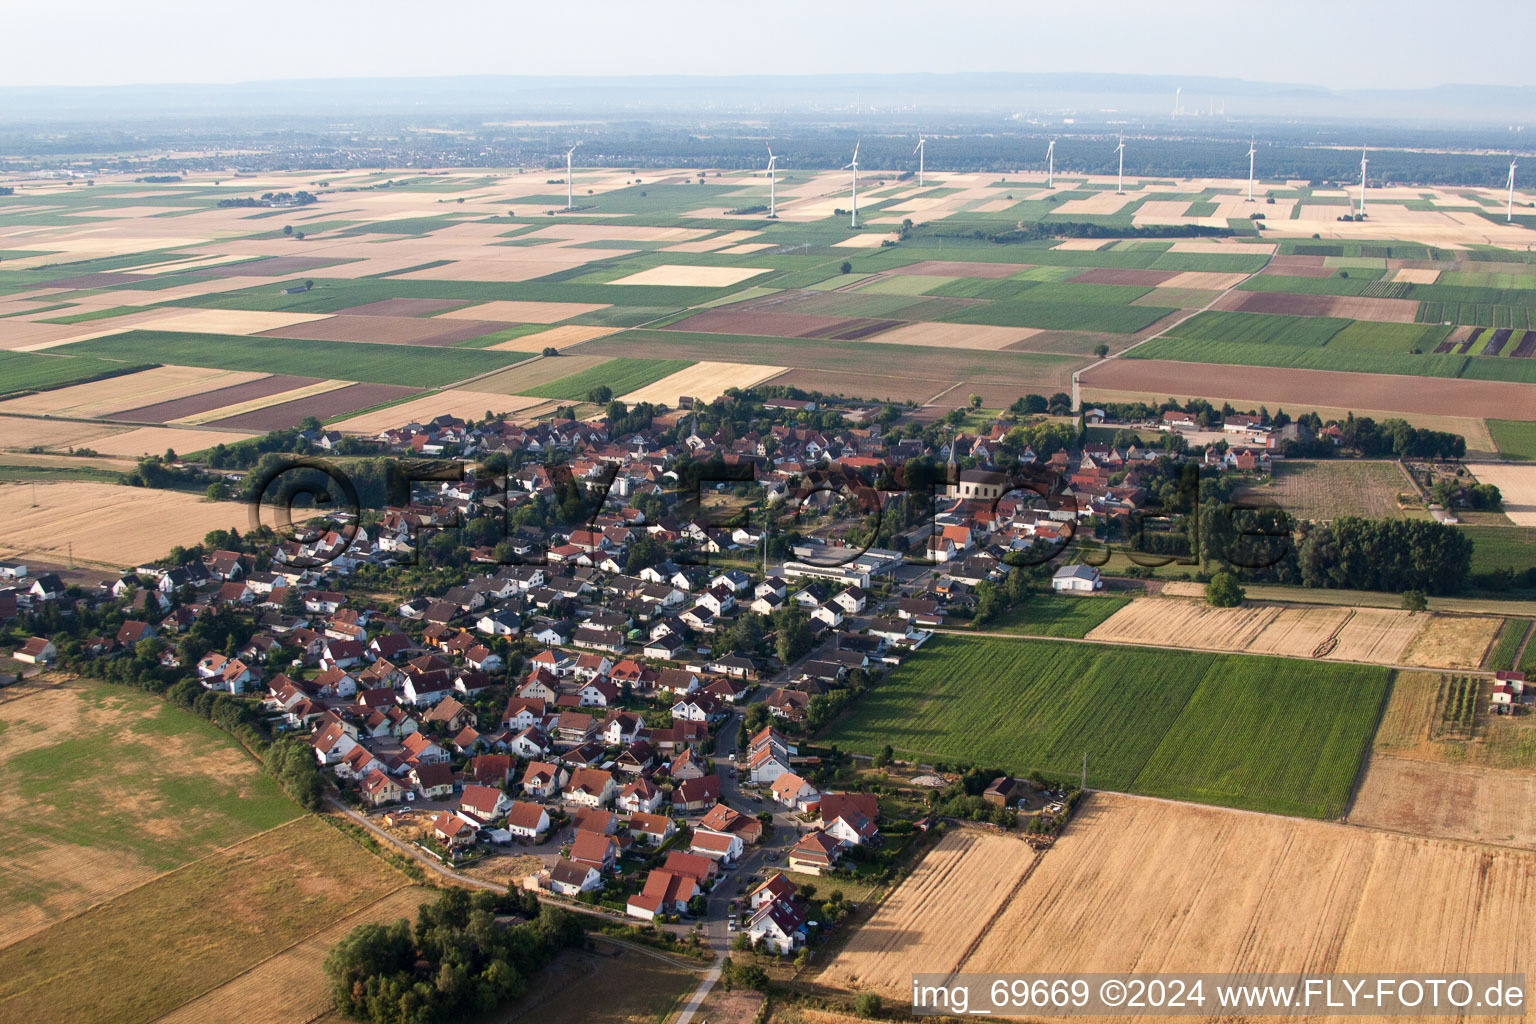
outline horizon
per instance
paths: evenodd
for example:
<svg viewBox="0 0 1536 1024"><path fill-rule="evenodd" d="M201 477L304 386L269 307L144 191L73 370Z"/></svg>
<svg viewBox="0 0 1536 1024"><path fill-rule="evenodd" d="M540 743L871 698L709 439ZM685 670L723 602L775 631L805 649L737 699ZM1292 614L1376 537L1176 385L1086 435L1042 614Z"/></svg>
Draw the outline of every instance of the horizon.
<svg viewBox="0 0 1536 1024"><path fill-rule="evenodd" d="M129 8L88 0L73 4L70 43L66 52L43 42L57 28L57 8L27 8L10 14L12 37L22 42L0 73L0 87L23 89L246 84L380 78L420 79L508 74L531 77L652 77L655 66L688 63L693 76L879 74L898 64L913 73L992 73L1115 74L1228 78L1269 85L1300 85L1333 91L1427 89L1464 84L1493 88L1536 85L1518 61L1482 64L1487 82L1457 84L1438 73L1460 47L1471 53L1485 42L1488 18L1498 18L1502 33L1517 38L1536 29L1536 9L1497 0L1424 34L1414 13L1433 10L1424 0L1395 5L1389 20L1368 9L1341 10L1320 0L1258 5L1238 24L1229 5L1199 0L1182 5L1178 19L1120 0L1111 0L1093 24L1114 24L1114 34L1094 38L1076 12L1031 10L985 0L965 22L940 20L911 0L894 2L877 18L794 0L774 10L784 47L764 46L761 12L681 0L664 17L627 5L598 0L599 17L584 22L559 11L502 7L479 0L456 4L453 16L429 21L401 0L379 0L362 19L348 6L305 10L302 28L290 38L251 32L236 19L209 19L180 0L152 0ZM1286 47L1262 48L1266 9L1290 25L1313 21L1351 48L1346 61L1323 46L1303 54ZM1021 38L1069 41L1080 36L1090 59L1076 46L1018 51ZM1190 50L1190 26L1202 32L1198 51ZM549 45L575 30L574 46ZM918 27L925 46L915 51L909 43ZM1184 62L1169 62L1163 54L1184 52Z"/></svg>

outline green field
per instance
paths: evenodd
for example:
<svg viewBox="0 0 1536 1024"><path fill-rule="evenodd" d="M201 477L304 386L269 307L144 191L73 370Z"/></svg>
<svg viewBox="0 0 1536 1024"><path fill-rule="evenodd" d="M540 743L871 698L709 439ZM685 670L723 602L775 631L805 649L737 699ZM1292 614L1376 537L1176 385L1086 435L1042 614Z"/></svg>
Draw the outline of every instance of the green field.
<svg viewBox="0 0 1536 1024"><path fill-rule="evenodd" d="M1221 311L1205 311L1169 329L1168 336L1193 340L1255 344L1276 343L1288 346L1319 347L1327 344L1332 337L1351 322L1342 318L1288 316Z"/></svg>
<svg viewBox="0 0 1536 1024"><path fill-rule="evenodd" d="M1386 669L1285 659L1059 642L939 636L882 683L824 737L846 749L873 754L889 742L902 756L997 767L1021 774L1037 770L1062 778L1076 779L1087 754L1089 786L1287 814L1332 818L1342 812L1375 724L1390 674Z"/></svg>
<svg viewBox="0 0 1536 1024"><path fill-rule="evenodd" d="M223 335L144 331L129 331L121 334L72 343L52 351L140 363L152 361L180 365L411 386L438 387L505 367L529 357L526 353L347 342L241 337Z"/></svg>
<svg viewBox="0 0 1536 1024"><path fill-rule="evenodd" d="M1531 625L1531 620L1525 619L1508 618L1504 620L1489 652L1483 668L1495 671L1505 671L1513 669L1522 643Z"/></svg>
<svg viewBox="0 0 1536 1024"><path fill-rule="evenodd" d="M614 358L591 368L538 387L530 388L524 393L531 396L558 400L585 401L589 392L599 386L608 386L615 397L644 387L695 364L688 360Z"/></svg>
<svg viewBox="0 0 1536 1024"><path fill-rule="evenodd" d="M1458 527L1474 541L1471 570L1475 574L1491 572L1507 569L1517 573L1536 567L1536 528L1512 526L1463 525Z"/></svg>
<svg viewBox="0 0 1536 1024"><path fill-rule="evenodd" d="M1348 324L1327 343L1330 352L1344 351L1397 354L1408 353L1432 353L1437 345L1448 335L1449 329L1441 325L1404 324L1364 321L1356 321Z"/></svg>
<svg viewBox="0 0 1536 1024"><path fill-rule="evenodd" d="M1506 458L1523 460L1536 459L1536 422L1495 419L1489 419L1486 423L1491 435L1501 454Z"/></svg>
<svg viewBox="0 0 1536 1024"><path fill-rule="evenodd" d="M1077 597L1055 593L1031 595L1022 603L1002 614L997 619L978 628L980 632L1002 632L1039 636L1081 638L1129 602L1130 598L1104 595Z"/></svg>
<svg viewBox="0 0 1536 1024"><path fill-rule="evenodd" d="M143 369L157 361L153 355L125 356L121 362L92 357L89 353L50 354L0 351L0 395L21 391L44 390Z"/></svg>

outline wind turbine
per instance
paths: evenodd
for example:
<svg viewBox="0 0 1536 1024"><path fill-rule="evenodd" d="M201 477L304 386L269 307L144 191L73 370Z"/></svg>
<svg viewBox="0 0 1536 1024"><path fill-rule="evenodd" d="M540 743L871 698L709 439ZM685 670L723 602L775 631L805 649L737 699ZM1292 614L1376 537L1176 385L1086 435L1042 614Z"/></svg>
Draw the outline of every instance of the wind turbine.
<svg viewBox="0 0 1536 1024"><path fill-rule="evenodd" d="M920 135L919 142L913 152L913 153L919 156L919 186L922 187L924 182L924 171L925 139Z"/></svg>
<svg viewBox="0 0 1536 1024"><path fill-rule="evenodd" d="M1181 100L1182 88L1181 86L1176 89L1176 97L1173 111L1173 115L1175 118L1179 115L1181 106Z"/></svg>
<svg viewBox="0 0 1536 1024"><path fill-rule="evenodd" d="M1057 141L1053 138L1049 143L1047 153L1048 170L1047 181L1047 189L1053 189L1054 157L1054 147Z"/></svg>
<svg viewBox="0 0 1536 1024"><path fill-rule="evenodd" d="M1117 147L1117 152L1119 156L1119 168L1117 184L1117 194L1124 194L1123 185L1124 141L1123 143L1123 132L1119 137L1119 141Z"/></svg>
<svg viewBox="0 0 1536 1024"><path fill-rule="evenodd" d="M1366 148L1362 147L1360 195L1359 214L1362 219L1365 215L1365 197L1367 170L1368 161Z"/></svg>
<svg viewBox="0 0 1536 1024"><path fill-rule="evenodd" d="M1254 202L1253 192L1254 176L1255 146L1254 139L1251 137L1248 155L1250 159L1250 168L1248 186L1248 202Z"/></svg>
<svg viewBox="0 0 1536 1024"><path fill-rule="evenodd" d="M1508 182L1507 223L1512 222L1512 214L1513 194L1516 163L1515 159L1512 157L1509 167Z"/></svg>
<svg viewBox="0 0 1536 1024"><path fill-rule="evenodd" d="M567 210L573 209L572 172L572 155L580 143L576 142L566 153L567 165L567 179L568 193Z"/></svg>
<svg viewBox="0 0 1536 1024"><path fill-rule="evenodd" d="M770 178L770 190L769 219L776 218L775 186L776 178L774 173L776 158L772 152L771 146L767 146L769 158L767 170Z"/></svg>
<svg viewBox="0 0 1536 1024"><path fill-rule="evenodd" d="M851 169L852 200L851 223L851 228L857 228L857 172L858 168L857 157L860 143L856 141L856 147L850 164L845 165L843 169Z"/></svg>

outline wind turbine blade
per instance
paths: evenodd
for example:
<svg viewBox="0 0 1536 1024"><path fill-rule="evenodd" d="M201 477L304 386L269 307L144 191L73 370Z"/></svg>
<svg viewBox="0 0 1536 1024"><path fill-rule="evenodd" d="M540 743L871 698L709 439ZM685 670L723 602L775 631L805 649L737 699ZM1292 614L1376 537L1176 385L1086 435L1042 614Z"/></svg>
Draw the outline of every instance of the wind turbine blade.
<svg viewBox="0 0 1536 1024"><path fill-rule="evenodd" d="M861 140L856 142L856 146L852 161L850 162L850 166L856 166L858 153L861 144Z"/></svg>

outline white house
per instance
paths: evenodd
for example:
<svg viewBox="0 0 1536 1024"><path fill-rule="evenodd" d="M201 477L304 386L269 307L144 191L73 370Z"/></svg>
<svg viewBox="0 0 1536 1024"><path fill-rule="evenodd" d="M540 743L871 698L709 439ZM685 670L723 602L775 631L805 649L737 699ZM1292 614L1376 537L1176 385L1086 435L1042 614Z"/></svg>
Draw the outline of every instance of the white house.
<svg viewBox="0 0 1536 1024"><path fill-rule="evenodd" d="M1057 569L1052 578L1052 589L1058 592L1090 592L1102 589L1103 585L1099 570L1091 565L1065 565Z"/></svg>

